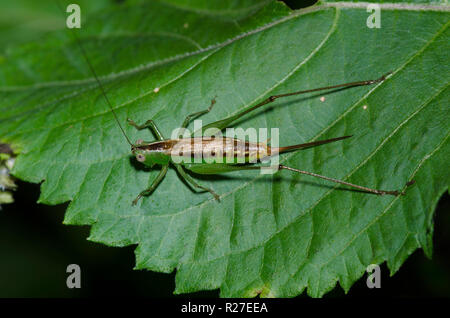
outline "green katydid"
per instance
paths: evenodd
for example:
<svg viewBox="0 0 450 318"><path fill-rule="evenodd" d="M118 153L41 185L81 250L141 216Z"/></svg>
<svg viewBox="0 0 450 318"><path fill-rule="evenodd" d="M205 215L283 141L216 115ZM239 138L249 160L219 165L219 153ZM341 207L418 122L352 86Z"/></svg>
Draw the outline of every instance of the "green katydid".
<svg viewBox="0 0 450 318"><path fill-rule="evenodd" d="M173 139L166 139L151 118L140 126L128 118L129 123L139 130L149 128L158 139L153 142L143 142L142 139L133 144L126 134L88 57L80 42L74 32L74 37L79 46L82 53L123 135L131 147L132 153L139 162L149 167L160 164L161 170L148 188L141 192L133 201L134 206L139 199L152 193L164 178L170 165L174 167L182 178L194 189L210 192L218 201L220 197L213 189L200 185L187 171L199 174L217 174L241 170L250 170L261 169L261 165L256 165L271 156L325 144L345 139L352 136L346 136L283 147L272 147L265 143L250 142L229 137L214 137L202 135L201 137L189 137ZM223 130L246 114L280 98L319 91L370 85L384 81L391 73L387 73L378 79L353 82L299 91L271 96L256 105L246 108L233 115L221 120L208 124L202 128L202 133L210 128L215 128L218 132ZM351 187L362 191L379 195L392 195L396 196L405 194L400 190L381 190L350 183L345 181L282 165L278 165L278 169L291 171L319 178ZM190 122L194 119L211 111L215 103L215 98L207 109L188 115L180 127L187 128ZM217 151L224 160L217 162L206 162L202 160L196 163L189 159L214 155ZM233 155L231 162L226 158L230 151Z"/></svg>

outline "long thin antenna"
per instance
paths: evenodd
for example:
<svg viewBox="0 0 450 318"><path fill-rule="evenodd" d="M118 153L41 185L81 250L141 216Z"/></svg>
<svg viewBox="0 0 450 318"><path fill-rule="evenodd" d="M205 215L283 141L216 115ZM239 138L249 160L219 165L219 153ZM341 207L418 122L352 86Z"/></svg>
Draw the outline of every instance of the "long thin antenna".
<svg viewBox="0 0 450 318"><path fill-rule="evenodd" d="M69 31L75 40L75 41L79 47L89 67L95 78L108 105L111 110L116 121L119 126L119 127L127 141L132 147L134 145L133 144L128 137L125 132L113 108L111 103L108 98L103 86L100 81L95 70L90 62L89 58L88 58L87 54L82 45L81 42L77 36L75 31L74 30L71 32ZM61 5L61 4L58 0L57 3L65 18L64 12L64 10Z"/></svg>

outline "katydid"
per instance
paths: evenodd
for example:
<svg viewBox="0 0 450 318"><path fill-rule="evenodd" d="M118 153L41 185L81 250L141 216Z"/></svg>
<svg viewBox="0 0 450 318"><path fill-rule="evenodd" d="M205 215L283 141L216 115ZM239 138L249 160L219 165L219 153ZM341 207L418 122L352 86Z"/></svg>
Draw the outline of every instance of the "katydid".
<svg viewBox="0 0 450 318"><path fill-rule="evenodd" d="M193 136L174 139L166 139L153 120L149 120L140 126L128 118L129 123L139 130L149 128L158 140L151 142L145 142L139 139L136 143L132 143L126 134L88 57L80 42L74 32L74 37L121 131L131 148L131 152L139 162L149 167L156 165L162 166L160 172L147 189L138 194L131 204L135 205L144 196L150 195L157 187L164 178L170 165L174 167L181 177L195 190L210 192L216 200L220 201L220 196L212 189L199 184L187 171L197 174L217 174L241 170L252 170L261 169L261 161L275 155L325 144L345 139L352 136L346 136L283 147L271 147L266 143L245 141L229 137ZM223 130L246 114L280 98L325 90L363 86L382 82L389 76L390 72L377 79L360 81L299 91L271 96L253 106L244 109L233 115L226 118L209 124L203 127L202 132L210 128L215 128L219 131ZM371 188L351 183L341 180L286 166L280 164L277 169L286 170L319 178L360 190L364 192L380 195L403 195L404 191L398 190L389 191ZM215 98L207 109L188 115L181 126L186 129L192 120L211 111L215 103ZM191 162L193 158L209 156L218 151L224 160L219 162ZM230 152L234 154L232 161L227 160L227 156Z"/></svg>

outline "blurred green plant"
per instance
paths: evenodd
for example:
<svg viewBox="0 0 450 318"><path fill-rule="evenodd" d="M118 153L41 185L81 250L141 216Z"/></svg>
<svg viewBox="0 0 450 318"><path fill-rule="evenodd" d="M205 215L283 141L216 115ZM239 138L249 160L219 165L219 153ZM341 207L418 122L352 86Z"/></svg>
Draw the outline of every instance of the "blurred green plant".
<svg viewBox="0 0 450 318"><path fill-rule="evenodd" d="M13 197L11 190L16 190L16 185L13 177L9 174L12 168L14 163L14 157L12 156L12 152L10 148L6 145L0 143L0 210L2 204L6 204L14 202Z"/></svg>

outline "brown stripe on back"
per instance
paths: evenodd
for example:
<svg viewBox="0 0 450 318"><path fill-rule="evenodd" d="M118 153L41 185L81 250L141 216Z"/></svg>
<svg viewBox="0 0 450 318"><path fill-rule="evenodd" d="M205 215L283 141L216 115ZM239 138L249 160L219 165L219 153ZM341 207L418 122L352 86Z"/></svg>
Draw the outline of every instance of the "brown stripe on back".
<svg viewBox="0 0 450 318"><path fill-rule="evenodd" d="M175 144L176 144L177 140L164 140L162 141L157 141L149 144L139 145L136 146L137 149L147 150L151 151L164 152L170 151Z"/></svg>

